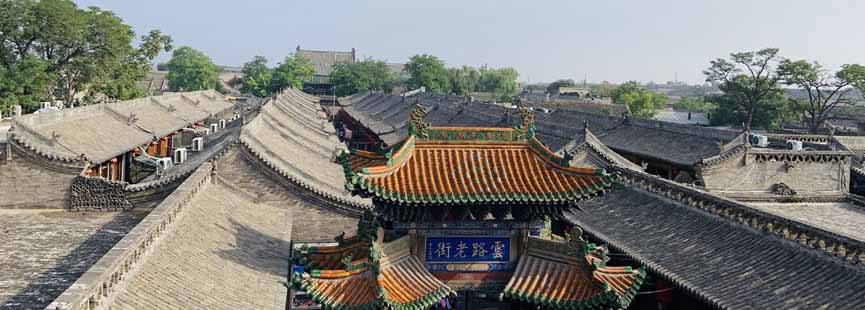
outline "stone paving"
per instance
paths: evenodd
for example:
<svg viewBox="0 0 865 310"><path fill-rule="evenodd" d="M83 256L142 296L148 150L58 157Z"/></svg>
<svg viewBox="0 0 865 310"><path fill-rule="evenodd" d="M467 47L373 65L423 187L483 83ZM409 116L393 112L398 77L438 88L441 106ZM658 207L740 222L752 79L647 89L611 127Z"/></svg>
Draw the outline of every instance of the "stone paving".
<svg viewBox="0 0 865 310"><path fill-rule="evenodd" d="M42 309L60 294L138 223L144 215L142 211L134 211L125 213L67 212L60 210L16 210L0 209L0 309Z"/></svg>
<svg viewBox="0 0 865 310"><path fill-rule="evenodd" d="M814 227L838 234L856 240L865 241L865 209L848 203L749 203L748 205L756 209L773 214Z"/></svg>

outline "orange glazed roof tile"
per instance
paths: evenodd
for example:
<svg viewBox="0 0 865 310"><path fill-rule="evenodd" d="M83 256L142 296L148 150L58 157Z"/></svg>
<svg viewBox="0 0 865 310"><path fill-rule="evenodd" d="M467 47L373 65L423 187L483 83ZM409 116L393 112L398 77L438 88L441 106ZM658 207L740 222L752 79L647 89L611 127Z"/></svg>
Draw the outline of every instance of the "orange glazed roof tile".
<svg viewBox="0 0 865 310"><path fill-rule="evenodd" d="M355 150L341 158L346 172L348 189L365 195L378 197L393 202L402 203L497 202L541 202L563 204L573 203L607 188L616 180L617 175L606 174L603 169L569 167L569 159L560 157L550 151L534 137L524 138L518 137L519 130L510 128L463 128L429 127L426 138L419 138L413 135L381 153L375 153Z"/></svg>
<svg viewBox="0 0 865 310"><path fill-rule="evenodd" d="M593 245L579 239L566 243L544 240L530 237L527 252L520 259L516 271L503 292L504 297L537 304L554 309L625 309L636 294L645 277L645 273L642 269L634 270L630 267L606 267L607 258L605 249Z"/></svg>
<svg viewBox="0 0 865 310"><path fill-rule="evenodd" d="M308 249L301 257L298 262L306 267L304 274L296 274L292 276L294 283L307 292L326 309L424 309L453 292L449 287L429 273L421 261L410 253L409 236L387 243L378 241L371 244L360 241L336 247L316 247ZM325 262L329 269L318 267L317 262ZM383 240L383 230L379 230L377 240ZM362 257L352 256L358 254L366 255ZM334 261L343 262L335 265Z"/></svg>

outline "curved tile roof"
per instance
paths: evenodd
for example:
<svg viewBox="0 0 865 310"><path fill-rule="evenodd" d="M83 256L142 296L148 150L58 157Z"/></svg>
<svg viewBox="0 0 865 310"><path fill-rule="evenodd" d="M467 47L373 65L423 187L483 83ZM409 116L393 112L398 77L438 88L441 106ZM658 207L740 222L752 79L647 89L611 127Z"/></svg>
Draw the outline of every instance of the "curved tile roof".
<svg viewBox="0 0 865 310"><path fill-rule="evenodd" d="M567 220L586 230L588 234L609 243L611 247L621 250L651 270L719 308L742 309L818 309L851 309L860 307L865 294L861 284L865 282L865 269L847 265L836 258L818 254L799 245L721 218L633 188L621 187L601 197L581 203L583 211L567 216Z"/></svg>
<svg viewBox="0 0 865 310"><path fill-rule="evenodd" d="M345 179L342 167L332 160L334 152L343 147L336 137L317 102L293 89L289 89L264 105L258 116L243 127L239 140L253 154L274 169L291 180L329 199L352 206L370 208L372 203L368 200L353 196L344 188Z"/></svg>
<svg viewBox="0 0 865 310"><path fill-rule="evenodd" d="M510 201L527 201L563 204L569 204L609 187L617 175L608 175L602 169L570 167L568 161L555 155L533 137L528 139L518 137L518 131L512 128L467 128L431 127L430 136L450 137L443 139L417 139L412 135L399 145L381 154L359 151L354 151L342 159L346 170L347 188L397 203L505 202Z"/></svg>
<svg viewBox="0 0 865 310"><path fill-rule="evenodd" d="M293 214L283 208L255 202L253 198L238 194L232 187L237 185L216 183L209 185L194 196L177 221L171 225L173 232L170 236L164 236L138 264L136 272L127 276L127 282L108 306L112 309L284 309L288 290L281 282L287 277Z"/></svg>
<svg viewBox="0 0 865 310"><path fill-rule="evenodd" d="M9 133L16 142L50 159L68 161L76 161L81 156L93 163L101 163L167 134L230 108L232 104L224 100L221 95L212 91L200 91L189 93L178 93L119 102L92 105L37 114L32 114L16 117L14 121L14 131Z"/></svg>
<svg viewBox="0 0 865 310"><path fill-rule="evenodd" d="M370 243L354 239L352 243L334 247L312 247L299 258L299 262L310 269L301 274L294 274L292 278L295 285L307 292L326 309L424 309L454 291L430 273L419 259L409 253L410 237L406 236L388 243L381 241L384 237L383 231L379 230L378 241ZM343 262L331 264L327 263L323 268L315 262ZM350 262L346 258L359 258Z"/></svg>
<svg viewBox="0 0 865 310"><path fill-rule="evenodd" d="M605 266L608 260L605 249L578 239L573 239L570 244L529 237L526 253L521 257L516 270L504 290L503 296L510 298L533 303L552 309L626 309L635 296L645 277L645 272L641 269L635 270L630 267L615 267Z"/></svg>

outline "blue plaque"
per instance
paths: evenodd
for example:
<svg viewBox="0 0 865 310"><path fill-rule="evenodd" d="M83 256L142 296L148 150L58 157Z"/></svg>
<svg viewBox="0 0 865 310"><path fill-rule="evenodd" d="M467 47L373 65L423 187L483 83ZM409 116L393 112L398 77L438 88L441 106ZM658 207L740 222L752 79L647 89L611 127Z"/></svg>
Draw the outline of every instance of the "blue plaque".
<svg viewBox="0 0 865 310"><path fill-rule="evenodd" d="M426 262L433 263L474 262L499 263L508 263L510 256L510 237L492 237L480 236L476 237L468 236L440 237L433 237L431 236L426 238Z"/></svg>

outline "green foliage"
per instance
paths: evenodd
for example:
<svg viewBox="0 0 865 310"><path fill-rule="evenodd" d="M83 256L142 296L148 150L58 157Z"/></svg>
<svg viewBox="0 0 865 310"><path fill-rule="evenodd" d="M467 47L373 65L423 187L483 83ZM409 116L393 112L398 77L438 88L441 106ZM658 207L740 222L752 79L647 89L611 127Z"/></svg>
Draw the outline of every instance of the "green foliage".
<svg viewBox="0 0 865 310"><path fill-rule="evenodd" d="M452 92L464 96L470 94L470 93L479 91L479 86L481 78L481 74L478 69L470 66L464 66L460 68L448 68L448 74L451 85Z"/></svg>
<svg viewBox="0 0 865 310"><path fill-rule="evenodd" d="M135 86L135 82L146 74L150 61L163 49L170 49L170 39L157 31L145 36L139 49L131 46L135 33L113 13L94 7L80 9L70 0L21 0L16 1L0 1L0 63L4 78L0 100L9 104L16 101L28 105L58 97L67 102L74 102L83 91L88 91L87 102L93 101L127 99L140 93Z"/></svg>
<svg viewBox="0 0 865 310"><path fill-rule="evenodd" d="M169 52L172 48L172 39L156 29L141 38L142 42L137 49L131 50L125 57L103 63L89 89L88 96L90 102L97 101L100 96L110 100L128 100L146 95L145 90L138 86L137 82L143 79L151 68L151 61L162 51Z"/></svg>
<svg viewBox="0 0 865 310"><path fill-rule="evenodd" d="M744 125L746 130L750 130L756 114L761 110L771 109L777 102L773 101L779 91L778 82L780 78L772 68L773 64L779 60L778 49L768 48L753 52L732 53L729 60L719 58L710 62L710 67L703 71L707 82L720 83L719 88L736 104L741 106L735 110L744 113L745 118Z"/></svg>
<svg viewBox="0 0 865 310"><path fill-rule="evenodd" d="M192 91L213 89L222 90L222 85L219 79L219 68L204 53L187 46L184 46L177 49L173 52L171 60L166 64L169 71L167 78L170 89L179 91Z"/></svg>
<svg viewBox="0 0 865 310"><path fill-rule="evenodd" d="M635 81L628 81L615 88L604 90L610 94L614 103L627 105L632 115L643 118L653 118L658 109L664 108L668 100L667 96L662 93L656 93L648 91L639 83Z"/></svg>
<svg viewBox="0 0 865 310"><path fill-rule="evenodd" d="M509 67L499 68L490 68L486 66L482 66L479 71L478 91L489 92L500 95L508 96L508 97L517 93L518 84L517 80L518 76L518 72L514 69Z"/></svg>
<svg viewBox="0 0 865 310"><path fill-rule="evenodd" d="M47 73L48 63L35 57L29 56L15 62L11 68L0 67L0 110L5 111L9 111L12 105L21 105L26 112L31 112L39 108L39 103L46 100L44 96L48 91L49 87L53 80L53 77Z"/></svg>
<svg viewBox="0 0 865 310"><path fill-rule="evenodd" d="M266 97L270 95L268 89L272 81L273 72L267 65L267 59L262 56L255 56L253 60L244 64L242 68L243 80L243 84L240 90L245 93L260 97Z"/></svg>
<svg viewBox="0 0 865 310"><path fill-rule="evenodd" d="M599 84L590 85L592 92L593 96L605 98L612 98L616 89L616 86L607 81L604 81Z"/></svg>
<svg viewBox="0 0 865 310"><path fill-rule="evenodd" d="M576 85L574 80L570 79L561 79L555 81L551 83L547 86L546 91L549 94L558 94L560 90L561 87L567 87L574 86Z"/></svg>
<svg viewBox="0 0 865 310"><path fill-rule="evenodd" d="M625 104L622 100L623 100L622 96L625 94L633 93L637 92L641 92L645 90L643 86L639 82L631 80L633 81L628 81L622 84L615 88L611 91L612 99L614 103Z"/></svg>
<svg viewBox="0 0 865 310"><path fill-rule="evenodd" d="M679 101L674 104L674 108L678 110L698 111L705 112L710 112L716 108L716 105L712 103L704 101L703 98L691 97L686 96L681 98Z"/></svg>
<svg viewBox="0 0 865 310"><path fill-rule="evenodd" d="M790 101L784 100L784 92L778 91L772 93L761 106L761 109L756 110L752 116L752 128L758 128L775 129L786 123L794 123L799 121L801 113L800 107ZM729 125L740 125L744 127L748 119L748 114L745 106L740 104L740 99L735 97L731 94L726 93L719 95L714 95L706 97L708 103L713 104L715 108L712 113L711 122L712 126Z"/></svg>
<svg viewBox="0 0 865 310"><path fill-rule="evenodd" d="M314 72L314 68L308 59L297 54L294 54L287 57L273 69L272 80L268 89L270 94L274 94L289 87L302 88L303 81L312 79Z"/></svg>
<svg viewBox="0 0 865 310"><path fill-rule="evenodd" d="M415 55L411 57L409 62L406 66L406 70L409 73L410 77L406 83L410 89L416 89L423 86L429 91L442 94L446 94L451 92L451 84L448 72L443 61L436 57L427 54Z"/></svg>
<svg viewBox="0 0 865 310"><path fill-rule="evenodd" d="M388 93L392 91L393 87L397 82L397 78L384 61L378 61L371 59L365 59L365 60L352 63L339 63L334 66L330 76L330 79L335 88L335 92L337 96L345 96L364 91L379 91Z"/></svg>
<svg viewBox="0 0 865 310"><path fill-rule="evenodd" d="M655 93L644 90L639 90L633 91L626 93L620 94L618 103L627 105L633 116L644 118L652 118L656 114L657 110L665 106L668 99L665 94Z"/></svg>
<svg viewBox="0 0 865 310"><path fill-rule="evenodd" d="M799 87L807 93L808 97L804 99L790 99L792 104L800 108L804 113L805 119L811 133L817 133L818 129L822 127L835 110L841 107L857 104L855 100L848 95L857 84L865 84L865 67L857 64L850 64L842 66L841 70L832 75L817 62L810 62L803 60L782 60L778 66L777 74L782 82L787 85Z"/></svg>

